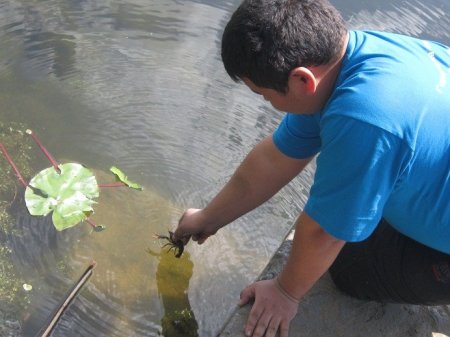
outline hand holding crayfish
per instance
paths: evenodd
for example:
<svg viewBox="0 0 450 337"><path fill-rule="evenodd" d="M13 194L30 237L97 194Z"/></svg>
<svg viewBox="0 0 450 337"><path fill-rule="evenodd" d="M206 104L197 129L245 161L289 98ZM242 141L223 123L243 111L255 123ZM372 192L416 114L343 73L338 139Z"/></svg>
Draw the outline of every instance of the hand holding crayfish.
<svg viewBox="0 0 450 337"><path fill-rule="evenodd" d="M211 227L207 223L201 209L187 209L180 219L177 228L175 232L169 231L169 235L163 235L155 234L155 238L166 241L162 248L169 247L168 251L174 250L175 257L180 258L184 250L184 246L188 243L191 238L199 244L205 242L208 237L216 233L218 229L210 229Z"/></svg>
<svg viewBox="0 0 450 337"><path fill-rule="evenodd" d="M162 240L166 240L167 241L163 246L163 248L169 246L168 252L169 252L173 249L176 258L180 258L184 251L184 244L182 240L178 239L174 239L174 234L172 231L168 231L169 235L170 236L164 235L155 234L155 238Z"/></svg>
<svg viewBox="0 0 450 337"><path fill-rule="evenodd" d="M216 225L210 222L205 214L204 209L187 209L183 214L180 219L177 227L173 234L173 238L176 240L180 240L186 245L189 241L191 239L199 244L203 244L210 236L215 234L220 227L214 226Z"/></svg>

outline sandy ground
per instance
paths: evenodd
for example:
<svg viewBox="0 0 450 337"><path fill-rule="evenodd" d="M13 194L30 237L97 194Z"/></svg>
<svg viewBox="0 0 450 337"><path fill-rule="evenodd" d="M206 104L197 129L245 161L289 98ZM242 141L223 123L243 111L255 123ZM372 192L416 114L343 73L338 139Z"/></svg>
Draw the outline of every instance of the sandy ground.
<svg viewBox="0 0 450 337"><path fill-rule="evenodd" d="M404 337L450 337L450 306L436 306L430 307L413 305L393 304L383 304L376 302L361 301L347 296L336 289L329 275L325 274L301 302L296 316L291 323L289 337ZM243 328L250 309L250 304L237 310L226 324L219 337L244 337ZM279 273L286 259L292 243L290 236L280 247L259 278L264 279L272 278Z"/></svg>

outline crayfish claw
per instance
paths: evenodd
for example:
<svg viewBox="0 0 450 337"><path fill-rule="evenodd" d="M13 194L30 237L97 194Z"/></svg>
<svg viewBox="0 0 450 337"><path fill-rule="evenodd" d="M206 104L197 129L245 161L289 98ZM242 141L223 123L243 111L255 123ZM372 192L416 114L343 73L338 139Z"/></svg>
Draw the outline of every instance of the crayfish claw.
<svg viewBox="0 0 450 337"><path fill-rule="evenodd" d="M174 237L173 239L174 233L172 231L168 231L169 235L170 236L156 234L153 236L157 239L162 240L166 240L167 242L161 247L164 248L168 246L170 248L166 251L169 252L173 249L175 257L177 258L181 257L182 254L184 250L184 244L182 240L176 240L175 242Z"/></svg>

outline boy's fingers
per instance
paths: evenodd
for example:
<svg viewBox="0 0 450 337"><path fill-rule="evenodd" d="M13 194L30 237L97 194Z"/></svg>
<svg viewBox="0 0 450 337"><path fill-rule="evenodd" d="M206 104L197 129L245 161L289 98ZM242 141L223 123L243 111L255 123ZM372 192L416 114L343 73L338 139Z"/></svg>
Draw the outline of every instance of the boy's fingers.
<svg viewBox="0 0 450 337"><path fill-rule="evenodd" d="M202 244L211 236L207 234L197 234L199 235L194 235L193 234L192 239L195 241L199 244L201 245Z"/></svg>
<svg viewBox="0 0 450 337"><path fill-rule="evenodd" d="M192 237L188 234L184 234L186 235L181 236L181 238L177 240L181 240L183 243L183 245L186 245L189 241L191 238Z"/></svg>
<svg viewBox="0 0 450 337"><path fill-rule="evenodd" d="M267 328L265 333L265 337L275 337L280 325L281 319L277 317L273 317L270 322L270 323Z"/></svg>
<svg viewBox="0 0 450 337"><path fill-rule="evenodd" d="M191 235L190 234L182 233L180 229L178 228L174 231L173 238L176 241L182 241L185 246L191 238Z"/></svg>
<svg viewBox="0 0 450 337"><path fill-rule="evenodd" d="M255 297L255 291L254 284L252 284L243 289L241 293L240 292L240 297L239 306L242 306L246 304L252 299Z"/></svg>
<svg viewBox="0 0 450 337"><path fill-rule="evenodd" d="M288 337L289 331L289 322L283 321L282 320L279 327L280 337Z"/></svg>

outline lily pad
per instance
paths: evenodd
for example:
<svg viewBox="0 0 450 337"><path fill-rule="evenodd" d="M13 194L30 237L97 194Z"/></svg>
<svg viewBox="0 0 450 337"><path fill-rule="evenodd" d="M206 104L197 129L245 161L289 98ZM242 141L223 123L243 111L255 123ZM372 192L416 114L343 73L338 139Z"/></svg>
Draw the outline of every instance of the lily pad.
<svg viewBox="0 0 450 337"><path fill-rule="evenodd" d="M92 199L99 197L99 191L96 179L92 172L80 164L74 163L67 163L58 166L62 172L58 173L53 166L43 170L36 175L30 182L25 192L25 199L26 205L31 215L37 215L44 216L53 211L52 218L55 228L60 231L74 226L88 217L93 211L92 205L96 202Z"/></svg>
<svg viewBox="0 0 450 337"><path fill-rule="evenodd" d="M143 188L138 184L129 180L127 176L118 168L114 166L110 168L110 171L115 174L116 178L123 183L129 187L138 190L142 190Z"/></svg>

